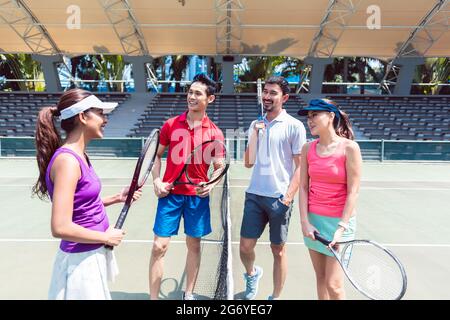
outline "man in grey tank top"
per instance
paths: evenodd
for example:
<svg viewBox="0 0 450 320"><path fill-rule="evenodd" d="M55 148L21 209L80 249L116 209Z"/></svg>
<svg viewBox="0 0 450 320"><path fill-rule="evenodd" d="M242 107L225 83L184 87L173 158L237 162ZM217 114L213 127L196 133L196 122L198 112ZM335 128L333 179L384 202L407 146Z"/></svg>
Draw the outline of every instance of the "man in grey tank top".
<svg viewBox="0 0 450 320"><path fill-rule="evenodd" d="M265 114L262 121L252 121L248 133L248 143L244 158L246 168L253 168L250 184L246 191L243 219L241 227L240 250L241 260L246 270L244 277L246 281L246 288L244 299L252 300L257 297L258 285L263 273L262 268L255 265L255 245L269 222L271 248L274 259L273 281L274 287L269 299L279 299L287 273L287 261L285 245L287 239L289 222L293 205L293 199L299 187L300 169L300 155L302 147L306 140L306 131L302 122L288 114L282 105L289 99L289 85L283 77L272 76L265 81L264 89L262 94Z"/></svg>

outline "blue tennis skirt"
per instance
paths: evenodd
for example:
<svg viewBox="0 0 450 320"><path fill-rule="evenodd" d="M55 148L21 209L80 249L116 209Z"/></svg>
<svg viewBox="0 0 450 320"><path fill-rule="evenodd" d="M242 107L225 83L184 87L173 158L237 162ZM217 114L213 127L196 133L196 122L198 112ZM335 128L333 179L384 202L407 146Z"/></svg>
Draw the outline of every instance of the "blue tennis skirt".
<svg viewBox="0 0 450 320"><path fill-rule="evenodd" d="M313 225L325 239L332 240L334 236L334 234L338 227L338 224L341 220L341 218L330 217L316 214L309 212L308 217L309 223ZM328 256L334 256L331 252L327 247L317 240L315 241L308 237L304 237L304 241L307 248L318 252ZM347 241L355 239L356 223L356 217L354 216L349 219L349 229L344 232L342 237L340 241Z"/></svg>

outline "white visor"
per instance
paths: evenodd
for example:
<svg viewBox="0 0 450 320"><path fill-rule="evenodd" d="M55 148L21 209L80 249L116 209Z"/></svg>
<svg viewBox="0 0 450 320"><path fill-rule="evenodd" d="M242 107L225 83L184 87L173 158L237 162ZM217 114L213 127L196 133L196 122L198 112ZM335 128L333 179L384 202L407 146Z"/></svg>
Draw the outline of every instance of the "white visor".
<svg viewBox="0 0 450 320"><path fill-rule="evenodd" d="M64 120L72 117L86 110L91 108L95 108L102 109L104 114L110 113L113 109L117 107L118 103L116 102L103 102L94 95L90 95L90 96L71 106L61 111L60 120Z"/></svg>

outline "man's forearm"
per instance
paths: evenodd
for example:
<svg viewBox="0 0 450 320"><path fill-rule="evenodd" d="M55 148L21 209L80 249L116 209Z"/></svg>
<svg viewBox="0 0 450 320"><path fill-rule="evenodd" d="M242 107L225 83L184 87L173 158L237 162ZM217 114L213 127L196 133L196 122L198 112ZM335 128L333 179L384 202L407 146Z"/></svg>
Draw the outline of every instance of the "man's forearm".
<svg viewBox="0 0 450 320"><path fill-rule="evenodd" d="M160 179L161 165L161 158L157 156L155 160L155 162L153 166L152 173L153 183L156 180Z"/></svg>
<svg viewBox="0 0 450 320"><path fill-rule="evenodd" d="M291 179L288 189L285 195L284 194L284 199L288 200L290 203L294 198L294 197L298 190L300 182L300 167L298 166L294 172L294 174Z"/></svg>
<svg viewBox="0 0 450 320"><path fill-rule="evenodd" d="M258 137L256 131L254 131L251 135L249 139L248 145L244 156L245 166L248 167L252 167L255 163L256 159L257 147L257 141Z"/></svg>

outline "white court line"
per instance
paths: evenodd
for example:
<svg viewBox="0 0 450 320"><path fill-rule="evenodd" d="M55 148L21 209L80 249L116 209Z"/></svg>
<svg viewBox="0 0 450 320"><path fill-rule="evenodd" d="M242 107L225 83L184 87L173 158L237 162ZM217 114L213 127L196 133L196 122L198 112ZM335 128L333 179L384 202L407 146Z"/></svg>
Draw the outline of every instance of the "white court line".
<svg viewBox="0 0 450 320"><path fill-rule="evenodd" d="M31 242L59 242L59 239L31 239L9 238L0 239L0 243L13 243L18 242L16 243ZM446 248L450 248L450 244L380 244L388 247L427 247ZM153 243L153 240L124 240L123 243L139 243L137 244L146 243ZM287 242L287 245L304 245L304 242ZM180 244L185 244L185 240L172 240L171 243ZM270 245L270 242L260 241L262 242L257 242L257 245ZM216 244L218 241L208 241L207 239L203 242L206 244ZM232 244L235 245L239 245L239 241L233 241Z"/></svg>
<svg viewBox="0 0 450 320"><path fill-rule="evenodd" d="M360 189L369 190L409 190L428 191L450 191L450 188L427 188L403 187L367 187L361 186ZM229 188L248 188L248 186L240 186L234 185L236 186L229 186Z"/></svg>
<svg viewBox="0 0 450 320"><path fill-rule="evenodd" d="M425 188L405 187L360 187L360 189L367 190L407 190L428 191L450 191L450 188ZM26 185L21 184L17 185L11 184L4 185L6 184L0 184L0 188L23 187L32 187L32 185ZM128 184L126 182L125 184L115 185L102 184L102 187L109 187L122 188ZM235 185L233 186L229 186L229 188L248 188L248 185ZM151 185L145 185L144 188L153 188L153 186Z"/></svg>

